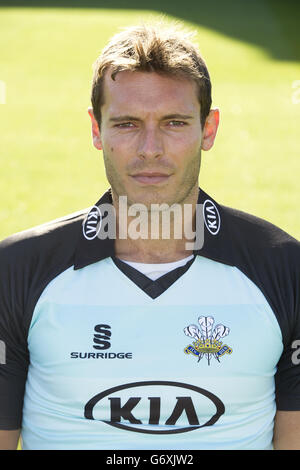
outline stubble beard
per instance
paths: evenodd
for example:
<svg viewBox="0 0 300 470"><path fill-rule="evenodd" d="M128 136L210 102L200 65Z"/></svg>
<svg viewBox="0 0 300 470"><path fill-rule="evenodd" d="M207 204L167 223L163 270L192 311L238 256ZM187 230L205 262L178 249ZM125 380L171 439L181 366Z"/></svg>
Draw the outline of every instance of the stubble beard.
<svg viewBox="0 0 300 470"><path fill-rule="evenodd" d="M134 198L126 188L113 165L103 149L103 154L106 176L111 188L113 203L117 209L119 198L122 196L127 198L127 208L135 204L143 204L150 213L152 205L165 204L169 206L176 204L182 205L188 203L192 203L195 199L195 195L198 191L198 182L201 164L201 150L199 150L192 161L193 166L192 170L189 166L188 171L183 175L182 180L174 189L173 194L164 195L164 188L155 189L145 188L143 192L149 191L146 198Z"/></svg>

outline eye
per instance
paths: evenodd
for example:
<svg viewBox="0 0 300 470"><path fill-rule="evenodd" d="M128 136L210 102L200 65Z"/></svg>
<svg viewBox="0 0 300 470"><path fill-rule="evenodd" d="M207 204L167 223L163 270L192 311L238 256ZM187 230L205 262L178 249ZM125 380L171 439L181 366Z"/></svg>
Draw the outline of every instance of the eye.
<svg viewBox="0 0 300 470"><path fill-rule="evenodd" d="M183 121L171 120L173 121L169 121L168 124L169 125L172 127L182 127L186 125L187 123Z"/></svg>
<svg viewBox="0 0 300 470"><path fill-rule="evenodd" d="M122 129L125 129L135 127L133 123L131 122L123 122L125 123L120 123L115 125L114 127Z"/></svg>

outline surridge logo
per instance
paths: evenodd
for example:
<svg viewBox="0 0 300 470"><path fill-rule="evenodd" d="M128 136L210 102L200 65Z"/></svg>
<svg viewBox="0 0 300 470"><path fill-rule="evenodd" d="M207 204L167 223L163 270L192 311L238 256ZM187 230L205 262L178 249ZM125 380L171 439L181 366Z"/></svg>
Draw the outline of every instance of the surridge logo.
<svg viewBox="0 0 300 470"><path fill-rule="evenodd" d="M184 383L167 381L144 381L124 384L102 391L90 399L85 405L84 414L85 419L101 421L116 428L134 432L150 434L174 434L187 432L215 424L226 410L222 400L209 391L194 385Z"/></svg>
<svg viewBox="0 0 300 470"><path fill-rule="evenodd" d="M93 348L96 349L101 350L110 348L111 344L110 346L111 329L110 325L102 324L98 324L100 325L96 325L94 329L96 333L94 335L94 343Z"/></svg>
<svg viewBox="0 0 300 470"><path fill-rule="evenodd" d="M107 324L99 324L94 327L93 346L97 351L101 350L101 351L109 349L111 346L111 337L112 335L111 326ZM70 353L70 358L73 359L132 359L132 352L117 352L119 353L111 352L80 352L76 351Z"/></svg>
<svg viewBox="0 0 300 470"><path fill-rule="evenodd" d="M219 363L221 357L225 354L231 354L233 349L219 340L222 339L229 334L230 330L229 328L221 324L219 324L214 327L214 317L199 316L198 321L200 328L200 330L197 325L192 324L184 328L184 333L196 340L192 345L188 345L183 351L187 354L191 354L198 357L198 362L205 356L210 366L211 357L215 358Z"/></svg>

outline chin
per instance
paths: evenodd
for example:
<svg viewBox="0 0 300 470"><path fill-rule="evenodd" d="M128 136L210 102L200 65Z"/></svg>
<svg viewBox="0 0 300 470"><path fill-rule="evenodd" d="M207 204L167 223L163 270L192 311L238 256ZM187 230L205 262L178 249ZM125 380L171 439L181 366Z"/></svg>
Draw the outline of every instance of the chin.
<svg viewBox="0 0 300 470"><path fill-rule="evenodd" d="M143 192L143 194L134 194L131 198L128 194L128 203L129 205L134 204L141 204L145 205L148 209L150 209L152 204L165 204L172 205L175 201L176 203L175 198L170 197L170 195L168 195L162 191L154 190L149 190L148 188L147 192Z"/></svg>

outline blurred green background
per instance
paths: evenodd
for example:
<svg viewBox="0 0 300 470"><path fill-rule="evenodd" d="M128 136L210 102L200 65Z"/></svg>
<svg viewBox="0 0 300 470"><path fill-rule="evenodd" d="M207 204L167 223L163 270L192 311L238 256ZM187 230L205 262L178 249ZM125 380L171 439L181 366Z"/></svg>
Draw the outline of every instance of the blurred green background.
<svg viewBox="0 0 300 470"><path fill-rule="evenodd" d="M296 238L300 238L299 193L300 54L299 28L300 6L299 1L256 0L201 1L155 1L142 3L135 0L87 1L0 1L0 226L0 239L14 233L93 205L107 186L101 152L92 147L90 121L86 110L90 104L90 92L93 63L108 39L122 27L162 16L171 20L180 20L189 28L197 32L196 40L208 66L213 84L213 106L219 106L221 113L221 121L215 145L209 152L203 152L200 186L219 202L260 216L281 227Z"/></svg>

